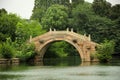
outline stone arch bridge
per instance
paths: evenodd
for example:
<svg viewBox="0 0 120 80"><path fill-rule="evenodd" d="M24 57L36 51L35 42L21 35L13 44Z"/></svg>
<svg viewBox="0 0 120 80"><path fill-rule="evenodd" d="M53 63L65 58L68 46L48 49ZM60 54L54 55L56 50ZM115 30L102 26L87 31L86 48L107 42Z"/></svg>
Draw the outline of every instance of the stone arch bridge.
<svg viewBox="0 0 120 80"><path fill-rule="evenodd" d="M36 48L37 54L35 58L36 63L37 62L39 62L43 61L43 58L46 51L50 44L56 41L65 41L74 46L79 53L80 56L82 61L91 61L90 57L91 53L93 53L95 50L96 45L98 44L92 41L91 42L90 34L89 36L83 35L81 35L77 33L73 32L72 28L70 32L68 29L65 31L58 31L54 30L53 32L50 28L50 31L42 35L32 38L30 38L30 42L33 42L34 43Z"/></svg>

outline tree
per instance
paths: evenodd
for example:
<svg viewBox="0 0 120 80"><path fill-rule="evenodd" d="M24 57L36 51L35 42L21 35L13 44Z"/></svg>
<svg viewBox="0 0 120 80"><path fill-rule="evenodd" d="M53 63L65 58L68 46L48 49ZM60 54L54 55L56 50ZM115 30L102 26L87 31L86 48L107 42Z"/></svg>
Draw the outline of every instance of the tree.
<svg viewBox="0 0 120 80"><path fill-rule="evenodd" d="M35 0L35 2L34 7L32 13L33 11L32 17L31 15L31 19L39 20L40 23L41 21L41 19L42 17L50 6L57 4L67 6L65 7L70 7L71 5L69 2L69 0ZM72 6L75 6L79 4L80 3L84 3L84 0L72 0Z"/></svg>
<svg viewBox="0 0 120 80"><path fill-rule="evenodd" d="M35 0L34 8L33 9L33 13L31 17L31 19L35 19L40 21L38 22L41 22L41 19L44 14L49 7L54 4L61 4L66 3L66 1L68 2L68 0L40 0Z"/></svg>
<svg viewBox="0 0 120 80"><path fill-rule="evenodd" d="M111 40L109 39L114 39L110 37L114 35L111 31L110 33L110 31L112 27L113 25L114 27L114 23L115 22L111 21L111 19L104 17L102 17L96 14L95 13L92 8L92 5L89 3L83 3L85 4L81 4L75 7L77 8L74 8L72 14L73 14L73 18L74 18L72 22L73 22L72 25L73 23L73 27L76 31L77 29L79 33L85 34L89 35L87 34L91 34L92 38L92 40L96 41L94 42L99 42L99 43L103 41L103 40L107 38L107 39Z"/></svg>
<svg viewBox="0 0 120 80"><path fill-rule="evenodd" d="M38 20L40 23L43 16L44 16L45 10L44 9L36 8L36 10L35 8L31 17L31 20Z"/></svg>
<svg viewBox="0 0 120 80"><path fill-rule="evenodd" d="M88 26L87 33L91 34L92 35L92 39L96 42L100 42L99 43L106 39L111 40L115 39L110 37L115 35L112 33L114 32L111 32L113 25L114 27L114 22L109 19L105 17L101 17L96 15L91 15L91 19L89 19L89 23L86 25Z"/></svg>
<svg viewBox="0 0 120 80"><path fill-rule="evenodd" d="M27 41L25 40L29 40L30 36L34 37L42 34L47 31L43 30L39 22L34 20L22 20L22 19L17 23L16 34L16 41L20 44L24 43L25 42Z"/></svg>
<svg viewBox="0 0 120 80"><path fill-rule="evenodd" d="M48 30L50 28L55 28L59 30L66 29L68 20L68 15L67 11L68 9L62 5L59 5L55 4L57 5L52 5L52 6L48 8L45 14L42 19L42 22L41 23L44 29Z"/></svg>
<svg viewBox="0 0 120 80"><path fill-rule="evenodd" d="M120 18L120 13L119 15L120 11L120 4L117 4L113 6L112 7L110 11L109 18L113 20L115 20L119 18Z"/></svg>
<svg viewBox="0 0 120 80"><path fill-rule="evenodd" d="M14 42L15 38L15 35L16 25L20 18L14 14L7 14L7 12L3 10L3 12L1 13L3 13L0 17L0 33L1 37L0 35L0 41L5 41L7 37L10 37ZM4 15L4 13L5 13L5 14Z"/></svg>
<svg viewBox="0 0 120 80"><path fill-rule="evenodd" d="M101 16L109 16L109 12L111 8L111 3L110 3L105 0L94 0L92 6L93 9L95 13Z"/></svg>
<svg viewBox="0 0 120 80"><path fill-rule="evenodd" d="M72 19L72 24L71 24L75 31L82 33L86 33L85 28L86 30L85 26L86 28L86 25L89 21L88 15L91 11L90 8L90 4L88 3L83 3L85 4L80 4L75 7L72 11L73 21Z"/></svg>
<svg viewBox="0 0 120 80"><path fill-rule="evenodd" d="M120 16L119 18L115 20L115 25L111 28L110 32L114 35L110 35L111 39L115 39L114 40L116 44L115 45L115 52L118 53L119 53L120 49L120 29L119 31L120 27Z"/></svg>
<svg viewBox="0 0 120 80"><path fill-rule="evenodd" d="M3 8L1 9L0 10L0 16L2 16L2 14L7 14L7 11Z"/></svg>

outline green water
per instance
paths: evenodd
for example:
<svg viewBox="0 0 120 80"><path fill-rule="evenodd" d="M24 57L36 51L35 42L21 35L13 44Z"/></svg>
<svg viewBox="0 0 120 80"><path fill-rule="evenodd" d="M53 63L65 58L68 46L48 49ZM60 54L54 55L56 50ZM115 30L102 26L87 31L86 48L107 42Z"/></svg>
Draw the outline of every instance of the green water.
<svg viewBox="0 0 120 80"><path fill-rule="evenodd" d="M45 59L42 65L36 66L25 65L13 66L6 66L1 65L0 68L0 80L120 80L120 60L116 60L112 61L109 63L104 64L96 63L89 63L91 62L82 63L76 58L70 58L68 59Z"/></svg>

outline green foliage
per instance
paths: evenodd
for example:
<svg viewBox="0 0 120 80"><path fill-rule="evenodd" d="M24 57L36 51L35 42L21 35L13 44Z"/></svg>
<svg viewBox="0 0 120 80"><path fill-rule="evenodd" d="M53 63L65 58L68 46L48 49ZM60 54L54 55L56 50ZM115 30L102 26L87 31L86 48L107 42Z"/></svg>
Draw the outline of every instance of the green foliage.
<svg viewBox="0 0 120 80"><path fill-rule="evenodd" d="M120 27L120 19L119 17L116 21L115 19L115 24L110 31L112 33L111 38L114 39L115 43L116 43L115 46L115 52L118 53L119 53L120 49L120 29L119 31Z"/></svg>
<svg viewBox="0 0 120 80"><path fill-rule="evenodd" d="M111 4L105 0L94 0L93 4L92 5L93 9L95 13L101 16L105 16L108 15L111 8Z"/></svg>
<svg viewBox="0 0 120 80"><path fill-rule="evenodd" d="M47 31L43 30L39 22L34 20L26 21L28 20L22 20L17 23L16 36L16 40L18 44L22 44L23 43L27 40L29 40L30 36L34 37L42 34L46 32Z"/></svg>
<svg viewBox="0 0 120 80"><path fill-rule="evenodd" d="M88 3L83 3L85 4L80 4L75 7L72 11L73 19L72 24L71 24L75 31L83 33L85 33L85 29L87 28L85 28L88 22L89 22L89 17L87 16L93 14L92 10L91 9L91 5Z"/></svg>
<svg viewBox="0 0 120 80"><path fill-rule="evenodd" d="M114 42L113 41L109 41L105 40L103 44L102 42L97 48L97 52L98 56L97 54L99 60L102 62L108 62L112 57L113 52L114 54Z"/></svg>
<svg viewBox="0 0 120 80"><path fill-rule="evenodd" d="M9 35L1 33L0 34L0 42L5 42L7 40L5 39L9 37Z"/></svg>
<svg viewBox="0 0 120 80"><path fill-rule="evenodd" d="M106 39L112 40L115 39L110 37L114 35L110 30L112 30L112 26L114 25L114 22L107 18L98 16L91 16L92 19L90 20L88 24L88 28L87 33L92 34L93 40L95 40L97 42L101 42Z"/></svg>
<svg viewBox="0 0 120 80"><path fill-rule="evenodd" d="M45 12L44 9L36 8L36 10L35 8L31 17L31 20L38 20L40 23L42 18L43 17Z"/></svg>
<svg viewBox="0 0 120 80"><path fill-rule="evenodd" d="M1 37L0 35L0 41L5 41L7 37L10 37L14 42L15 38L15 35L16 25L19 20L19 16L18 18L15 14L9 14L5 13L7 14L2 14L0 17L0 33Z"/></svg>
<svg viewBox="0 0 120 80"><path fill-rule="evenodd" d="M64 41L60 41L62 42L56 42L51 44L48 49L45 55L46 58L51 58L62 57L66 57L67 55L67 53L65 53L65 47L66 45Z"/></svg>
<svg viewBox="0 0 120 80"><path fill-rule="evenodd" d="M5 58L9 59L14 57L15 53L15 48L11 45L9 44L11 43L6 42L1 44L0 45L0 56L1 58Z"/></svg>
<svg viewBox="0 0 120 80"><path fill-rule="evenodd" d="M5 15L3 14L7 14L7 11L3 8L1 9L0 10L0 16Z"/></svg>
<svg viewBox="0 0 120 80"><path fill-rule="evenodd" d="M81 4L77 6L76 5L76 9L75 7L72 12L73 16L72 27L73 25L74 30L80 33L84 34L87 33L85 34L90 34L92 35L92 39L96 42L102 42L105 38L106 40L106 38L110 40L114 38L111 38L111 34L113 37L114 33L113 35L110 30L111 30L111 29L114 24L114 22L109 19L105 17L102 17L98 15L96 15L92 9L92 5L89 3L83 3L85 4Z"/></svg>
<svg viewBox="0 0 120 80"><path fill-rule="evenodd" d="M16 56L16 57L20 58L20 61L25 62L26 62L32 58L34 58L35 54L36 56L35 48L34 44L22 44L20 52L18 49Z"/></svg>
<svg viewBox="0 0 120 80"><path fill-rule="evenodd" d="M73 7L79 4L80 3L84 3L84 0L72 0L72 4L69 3L69 0L35 0L34 8L33 9L33 13L31 17L32 18L30 19L39 20L40 23L43 15L44 16L45 13L47 9L53 5L57 4L67 6L65 7L70 7L71 9L71 5Z"/></svg>
<svg viewBox="0 0 120 80"><path fill-rule="evenodd" d="M19 20L19 16L18 18L15 14L2 14L0 17L0 34L3 35L2 39L0 39L1 40L5 40L8 36L9 37L14 41L15 39L15 35L16 25ZM4 37L4 35L5 35L5 36ZM7 36L6 37L6 35L7 35ZM0 38L1 38L1 37L0 36ZM5 39L3 39L3 38L4 38Z"/></svg>
<svg viewBox="0 0 120 80"><path fill-rule="evenodd" d="M66 29L68 20L68 16L67 9L65 6L61 5L52 5L52 6L48 8L45 14L42 19L42 22L41 22L44 29L49 30L49 28L55 28L59 30Z"/></svg>
<svg viewBox="0 0 120 80"><path fill-rule="evenodd" d="M117 5L112 6L112 9L111 7L109 14L110 12L109 17L110 19L115 20L119 18L120 18L120 13L119 15L120 11L120 4L115 4Z"/></svg>
<svg viewBox="0 0 120 80"><path fill-rule="evenodd" d="M82 4L86 1L84 0L72 0L72 4L70 4L74 6L72 7L78 6L76 5Z"/></svg>
<svg viewBox="0 0 120 80"><path fill-rule="evenodd" d="M62 57L74 56L78 55L78 56L80 55L76 53L78 53L76 49L70 44L64 41L59 41L61 42L55 42L50 45L44 57L47 58L55 58L59 57L57 58L61 57L64 58Z"/></svg>
<svg viewBox="0 0 120 80"><path fill-rule="evenodd" d="M110 19L115 20L119 18L120 16L119 12L120 14L120 4L117 4L113 6L111 6L111 4L105 0L94 0L94 3L93 1L92 7L95 13L98 15L110 18Z"/></svg>
<svg viewBox="0 0 120 80"><path fill-rule="evenodd" d="M79 53L74 46L66 42L64 42L64 51L67 55L68 56L80 56Z"/></svg>

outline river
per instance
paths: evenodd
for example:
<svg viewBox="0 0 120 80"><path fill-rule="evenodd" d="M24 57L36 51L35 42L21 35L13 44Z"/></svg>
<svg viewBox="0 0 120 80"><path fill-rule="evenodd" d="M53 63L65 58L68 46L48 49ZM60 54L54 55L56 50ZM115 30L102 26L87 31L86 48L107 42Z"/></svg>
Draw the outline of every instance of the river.
<svg viewBox="0 0 120 80"><path fill-rule="evenodd" d="M84 63L79 63L81 62L77 59L76 58L67 60L63 59L46 59L43 64L38 66L22 64L22 65L5 66L1 65L0 68L0 80L120 80L120 60L114 60L109 63L104 64L96 63L92 63L88 62Z"/></svg>

